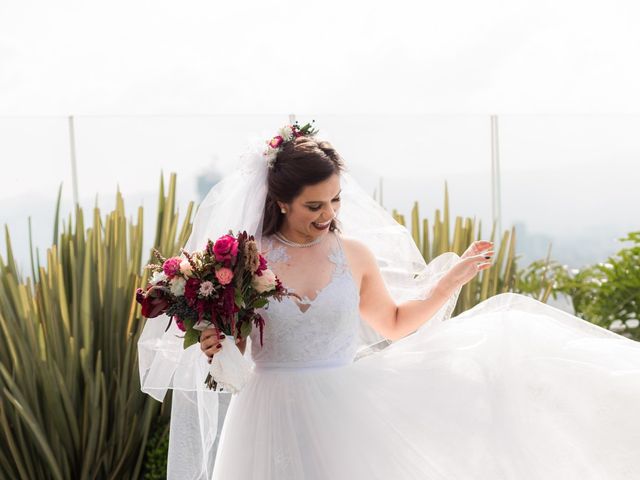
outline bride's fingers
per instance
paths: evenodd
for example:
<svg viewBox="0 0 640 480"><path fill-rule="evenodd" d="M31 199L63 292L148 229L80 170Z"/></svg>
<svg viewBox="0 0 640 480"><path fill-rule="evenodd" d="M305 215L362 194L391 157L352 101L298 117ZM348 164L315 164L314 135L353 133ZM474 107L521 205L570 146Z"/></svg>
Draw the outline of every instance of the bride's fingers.
<svg viewBox="0 0 640 480"><path fill-rule="evenodd" d="M480 259L478 259L474 261L475 265L475 267L477 271L484 270L493 266L493 262L490 260L491 256L492 255L481 255L476 257L482 257L482 260L478 261Z"/></svg>
<svg viewBox="0 0 640 480"><path fill-rule="evenodd" d="M486 252L481 254L475 255L470 256L464 259L466 261L470 263L483 263L489 258L493 255L493 251L489 252Z"/></svg>
<svg viewBox="0 0 640 480"><path fill-rule="evenodd" d="M211 338L218 340L225 338L225 336L223 332L215 327L210 327L206 329L201 333L201 342L209 340Z"/></svg>
<svg viewBox="0 0 640 480"><path fill-rule="evenodd" d="M489 241L480 240L478 241L474 241L471 245L474 249L478 250L482 250L484 248L492 247L493 243Z"/></svg>
<svg viewBox="0 0 640 480"><path fill-rule="evenodd" d="M216 344L215 346L205 349L204 352L209 358L213 357L214 354L221 350L221 344Z"/></svg>
<svg viewBox="0 0 640 480"><path fill-rule="evenodd" d="M217 335L218 330L214 327L208 327L201 332L201 340L205 340L214 335Z"/></svg>
<svg viewBox="0 0 640 480"><path fill-rule="evenodd" d="M205 339L201 339L200 344L201 349L204 353L205 352L210 349L215 347L218 344L220 344L221 339L214 335L209 335L209 337Z"/></svg>

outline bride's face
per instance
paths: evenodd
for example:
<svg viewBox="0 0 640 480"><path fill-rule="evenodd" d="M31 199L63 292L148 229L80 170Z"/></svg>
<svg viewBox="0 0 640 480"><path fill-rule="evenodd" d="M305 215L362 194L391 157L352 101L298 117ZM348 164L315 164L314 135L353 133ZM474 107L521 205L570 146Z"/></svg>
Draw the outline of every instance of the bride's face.
<svg viewBox="0 0 640 480"><path fill-rule="evenodd" d="M328 179L317 184L304 187L301 193L288 204L278 201L280 208L284 207L286 211L283 227L284 232L293 233L306 238L319 236L327 233L332 219L336 216L340 205L340 178L338 174L334 174Z"/></svg>

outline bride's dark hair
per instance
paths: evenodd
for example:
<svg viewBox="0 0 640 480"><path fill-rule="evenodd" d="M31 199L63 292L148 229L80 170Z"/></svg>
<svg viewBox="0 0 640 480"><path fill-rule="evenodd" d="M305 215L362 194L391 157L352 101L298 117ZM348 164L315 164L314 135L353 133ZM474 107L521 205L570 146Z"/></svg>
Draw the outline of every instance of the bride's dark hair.
<svg viewBox="0 0 640 480"><path fill-rule="evenodd" d="M289 203L300 194L304 187L317 184L327 179L334 173L338 174L345 168L342 158L328 141L316 139L309 136L300 136L284 144L278 153L273 166L268 173L268 191L265 205L263 229L263 235L271 235L279 230L284 218L276 201ZM331 222L329 229L331 231L339 230L336 219Z"/></svg>

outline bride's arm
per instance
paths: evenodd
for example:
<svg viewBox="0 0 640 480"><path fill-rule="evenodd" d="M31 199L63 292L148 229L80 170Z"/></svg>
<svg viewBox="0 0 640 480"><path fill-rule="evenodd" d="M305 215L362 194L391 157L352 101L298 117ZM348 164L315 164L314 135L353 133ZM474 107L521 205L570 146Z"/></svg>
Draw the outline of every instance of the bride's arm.
<svg viewBox="0 0 640 480"><path fill-rule="evenodd" d="M441 308L455 292L457 285L449 281L446 276L443 276L435 287L432 293L427 299L410 301L405 302L397 307L395 323L395 338L389 338L392 340L396 340L416 331L422 325L438 312Z"/></svg>
<svg viewBox="0 0 640 480"><path fill-rule="evenodd" d="M355 277L360 278L360 314L374 329L386 338L393 341L401 338L415 331L438 311L454 293L459 283L445 274L434 288L429 297L424 300L407 301L398 306L389 293L383 279L373 253L363 244L350 239L349 244L351 267Z"/></svg>

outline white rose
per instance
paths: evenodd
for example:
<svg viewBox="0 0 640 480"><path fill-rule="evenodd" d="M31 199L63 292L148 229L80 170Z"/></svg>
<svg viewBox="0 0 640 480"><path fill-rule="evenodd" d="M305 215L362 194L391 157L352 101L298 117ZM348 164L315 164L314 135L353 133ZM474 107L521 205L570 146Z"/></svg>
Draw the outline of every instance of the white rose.
<svg viewBox="0 0 640 480"><path fill-rule="evenodd" d="M183 296L186 284L186 280L182 277L177 277L173 278L170 282L170 289L171 293L175 296Z"/></svg>
<svg viewBox="0 0 640 480"><path fill-rule="evenodd" d="M164 272L154 272L149 282L150 284L155 285L162 281L164 281L168 278Z"/></svg>
<svg viewBox="0 0 640 480"><path fill-rule="evenodd" d="M276 286L276 276L271 270L267 269L263 271L261 276L255 275L253 276L252 283L253 288L260 293L267 292L273 290Z"/></svg>
<svg viewBox="0 0 640 480"><path fill-rule="evenodd" d="M184 275L191 277L192 277L192 267L188 259L185 258L180 264L180 272Z"/></svg>

